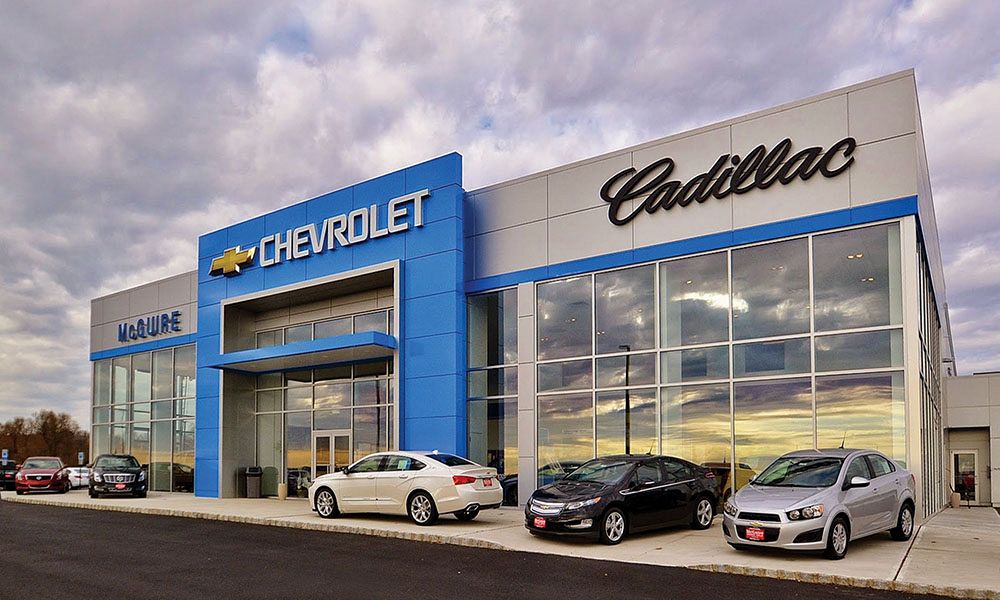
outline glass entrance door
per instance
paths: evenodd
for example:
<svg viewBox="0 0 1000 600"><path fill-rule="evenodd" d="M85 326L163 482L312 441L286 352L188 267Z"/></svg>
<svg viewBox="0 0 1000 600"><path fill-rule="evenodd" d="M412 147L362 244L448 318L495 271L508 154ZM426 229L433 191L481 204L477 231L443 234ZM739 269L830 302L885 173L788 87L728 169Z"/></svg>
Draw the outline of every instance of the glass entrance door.
<svg viewBox="0 0 1000 600"><path fill-rule="evenodd" d="M314 431L312 447L314 478L331 473L350 464L351 434L350 430L338 430L334 431Z"/></svg>
<svg viewBox="0 0 1000 600"><path fill-rule="evenodd" d="M976 480L977 452L974 451L952 452L953 464L954 490L960 494L962 501L974 503L978 503L978 489Z"/></svg>

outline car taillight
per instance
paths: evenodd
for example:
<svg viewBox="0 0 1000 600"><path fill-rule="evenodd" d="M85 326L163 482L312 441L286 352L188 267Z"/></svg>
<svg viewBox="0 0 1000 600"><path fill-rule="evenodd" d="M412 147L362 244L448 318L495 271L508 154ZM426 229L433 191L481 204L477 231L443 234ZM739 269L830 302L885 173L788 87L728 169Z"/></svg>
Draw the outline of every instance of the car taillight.
<svg viewBox="0 0 1000 600"><path fill-rule="evenodd" d="M454 485L473 484L477 479L474 477L462 475L455 475L452 477Z"/></svg>

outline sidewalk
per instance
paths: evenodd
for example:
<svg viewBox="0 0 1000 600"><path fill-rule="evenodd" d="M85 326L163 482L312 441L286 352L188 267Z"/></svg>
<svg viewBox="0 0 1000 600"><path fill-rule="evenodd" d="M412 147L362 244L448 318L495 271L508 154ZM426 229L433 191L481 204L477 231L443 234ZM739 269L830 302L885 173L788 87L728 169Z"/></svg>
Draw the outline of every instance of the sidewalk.
<svg viewBox="0 0 1000 600"><path fill-rule="evenodd" d="M319 519L303 499L200 499L188 494L151 493L147 499L90 499L83 490L62 495L18 496L6 491L0 497L5 501L197 518L397 538L502 550L522 551L687 568L806 581L962 597L1000 599L1000 516L993 508L947 509L922 525L910 543L892 542L886 533L854 542L846 559L831 562L820 557L779 552L741 552L731 549L722 539L720 518L710 530L695 531L682 527L631 536L619 546L604 546L585 540L531 536L524 530L522 509L510 508L483 512L474 522L461 522L450 516L443 517L436 527L419 527L404 517L374 516Z"/></svg>

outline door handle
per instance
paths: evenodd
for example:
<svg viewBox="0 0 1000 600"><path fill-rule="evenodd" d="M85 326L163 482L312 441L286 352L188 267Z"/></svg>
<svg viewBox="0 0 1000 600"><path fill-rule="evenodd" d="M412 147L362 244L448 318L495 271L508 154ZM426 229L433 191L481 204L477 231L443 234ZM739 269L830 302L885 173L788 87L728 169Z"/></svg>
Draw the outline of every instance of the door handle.
<svg viewBox="0 0 1000 600"><path fill-rule="evenodd" d="M407 479L408 477L408 475L404 474L402 474L398 476L400 479Z"/></svg>

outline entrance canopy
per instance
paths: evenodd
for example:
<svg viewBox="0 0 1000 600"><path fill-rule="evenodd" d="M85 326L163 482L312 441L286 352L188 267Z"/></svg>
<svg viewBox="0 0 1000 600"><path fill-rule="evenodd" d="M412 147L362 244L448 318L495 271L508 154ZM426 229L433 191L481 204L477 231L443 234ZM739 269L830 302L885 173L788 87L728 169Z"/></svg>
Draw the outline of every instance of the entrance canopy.
<svg viewBox="0 0 1000 600"><path fill-rule="evenodd" d="M232 352L221 354L217 362L205 366L218 369L254 373L289 370L314 366L353 362L379 358L391 357L398 345L396 337L375 331L363 332L263 348Z"/></svg>

